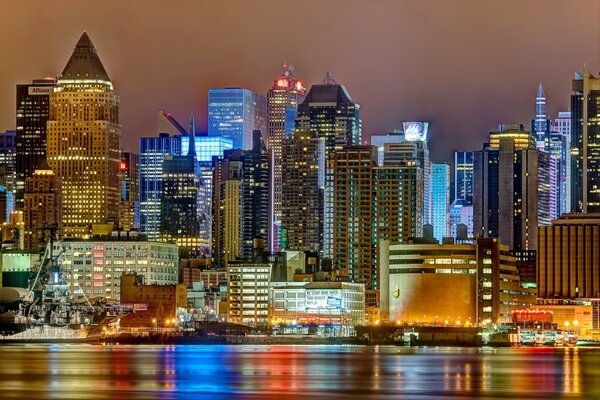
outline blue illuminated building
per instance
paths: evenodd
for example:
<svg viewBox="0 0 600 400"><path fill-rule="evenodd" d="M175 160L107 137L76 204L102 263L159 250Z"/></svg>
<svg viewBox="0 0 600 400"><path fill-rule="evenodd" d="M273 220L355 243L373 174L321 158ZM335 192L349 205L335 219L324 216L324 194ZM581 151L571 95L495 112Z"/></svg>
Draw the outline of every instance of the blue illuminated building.
<svg viewBox="0 0 600 400"><path fill-rule="evenodd" d="M267 132L267 121L266 100L265 96L258 94L246 89L238 88L222 88L218 89L209 89L208 96L208 136L211 137L217 136L232 139L234 149L252 150L252 134L253 130L259 130L264 133Z"/></svg>
<svg viewBox="0 0 600 400"><path fill-rule="evenodd" d="M435 239L440 242L445 237L449 237L449 208L450 168L448 164L434 164L432 166L432 219Z"/></svg>

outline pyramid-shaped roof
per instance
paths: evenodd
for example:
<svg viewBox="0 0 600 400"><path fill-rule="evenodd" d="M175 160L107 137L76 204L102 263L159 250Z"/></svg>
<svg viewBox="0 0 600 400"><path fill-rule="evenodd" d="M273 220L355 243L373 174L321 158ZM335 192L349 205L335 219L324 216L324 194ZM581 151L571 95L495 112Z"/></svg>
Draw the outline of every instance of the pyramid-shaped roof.
<svg viewBox="0 0 600 400"><path fill-rule="evenodd" d="M88 34L84 31L76 45L71 56L62 73L61 79L93 79L111 81L106 71Z"/></svg>

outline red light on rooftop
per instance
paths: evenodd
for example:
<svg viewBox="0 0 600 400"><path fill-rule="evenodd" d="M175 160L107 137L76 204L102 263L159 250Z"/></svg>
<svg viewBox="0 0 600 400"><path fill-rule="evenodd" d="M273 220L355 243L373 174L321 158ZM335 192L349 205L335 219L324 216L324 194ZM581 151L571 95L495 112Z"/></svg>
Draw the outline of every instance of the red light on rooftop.
<svg viewBox="0 0 600 400"><path fill-rule="evenodd" d="M125 161L121 161L120 164L120 170L121 172L125 172L127 169L127 165Z"/></svg>
<svg viewBox="0 0 600 400"><path fill-rule="evenodd" d="M280 88L285 88L289 87L289 81L286 79L280 79L276 81L276 86Z"/></svg>
<svg viewBox="0 0 600 400"><path fill-rule="evenodd" d="M298 80L296 83L296 90L300 92L304 92L305 90L305 88L302 82Z"/></svg>

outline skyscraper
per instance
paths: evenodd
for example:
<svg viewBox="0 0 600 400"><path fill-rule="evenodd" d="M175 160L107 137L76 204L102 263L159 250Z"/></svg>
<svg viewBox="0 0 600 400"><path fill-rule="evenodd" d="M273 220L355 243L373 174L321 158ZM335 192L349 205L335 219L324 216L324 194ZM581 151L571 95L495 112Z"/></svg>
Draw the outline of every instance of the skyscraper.
<svg viewBox="0 0 600 400"><path fill-rule="evenodd" d="M600 79L593 76L586 68L582 74L577 73L573 82L573 93L571 97L571 160L572 164L571 171L571 207L575 212L596 213L600 212L600 122Z"/></svg>
<svg viewBox="0 0 600 400"><path fill-rule="evenodd" d="M550 121L547 114L546 97L541 83L540 81L536 97L535 118L532 122L532 131L535 137L536 143L536 148L545 151L550 130Z"/></svg>
<svg viewBox="0 0 600 400"><path fill-rule="evenodd" d="M566 154L560 162L559 172L560 202L560 214L571 212L572 209L571 204L571 112L567 111L561 111L553 122L552 131L552 135L557 136L560 142L565 142L566 144ZM561 154L565 151L561 149Z"/></svg>
<svg viewBox="0 0 600 400"><path fill-rule="evenodd" d="M352 280L365 283L367 291L367 306L377 306L379 285L378 268L378 251L380 240L390 240L403 243L412 237L422 236L422 169L416 161L403 161L393 165L377 166L377 148L373 146L346 146L335 152L334 167L334 249L333 266L339 269L342 275L348 276Z"/></svg>
<svg viewBox="0 0 600 400"><path fill-rule="evenodd" d="M285 161L282 165L282 192L281 227L287 231L288 245L286 249L310 252L318 252L322 255L323 247L323 207L325 164L325 151L324 138L317 138L314 133L296 131L293 136L283 141L282 148L282 157Z"/></svg>
<svg viewBox="0 0 600 400"><path fill-rule="evenodd" d="M16 172L16 131L12 130L8 130L0 133L0 196L2 196L2 203L3 207L0 208L0 212L3 221L9 221L10 214L15 208Z"/></svg>
<svg viewBox="0 0 600 400"><path fill-rule="evenodd" d="M54 78L34 80L31 84L18 84L16 90L16 147L17 151L16 164L16 209L23 210L23 192L26 178L31 176L42 164L46 165L46 157L47 123L49 115L49 98L55 86L56 82Z"/></svg>
<svg viewBox="0 0 600 400"><path fill-rule="evenodd" d="M62 201L61 181L54 172L44 165L44 160L40 166L31 176L26 178L24 192L24 249L34 251L42 251L46 246L49 232L45 232L44 228L55 224L57 229L61 232L62 226L62 214L63 210Z"/></svg>
<svg viewBox="0 0 600 400"><path fill-rule="evenodd" d="M162 165L161 223L160 227L159 240L167 242L173 241L181 248L185 249L193 254L208 253L209 244L201 242L200 227L201 223L200 218L198 199L201 182L200 169L196 158L195 145L190 145L186 155L166 155ZM194 135L194 120L192 116L190 132L190 142L195 144Z"/></svg>
<svg viewBox="0 0 600 400"><path fill-rule="evenodd" d="M376 146L378 150L378 163L380 166L384 164L385 144L394 144L403 143L405 140L404 136L401 130L394 130L393 132L381 135L371 135L370 139L371 145Z"/></svg>
<svg viewBox="0 0 600 400"><path fill-rule="evenodd" d="M267 113L268 117L267 132L267 147L272 150L273 158L272 164L273 168L272 198L273 218L272 238L273 238L272 248L278 251L282 213L282 168L284 161L282 154L283 141L288 137L286 133L294 130L295 126L295 121L289 118L290 115L297 115L297 111L298 105L304 100L305 90L303 83L295 78L293 74L294 70L291 66L284 66L285 70L282 75L275 79L272 87L267 94Z"/></svg>
<svg viewBox="0 0 600 400"><path fill-rule="evenodd" d="M140 225L139 218L139 158L138 154L129 152L123 152L120 164L121 184L120 197L121 201L119 222L119 226L122 230L127 231L134 229L139 229Z"/></svg>
<svg viewBox="0 0 600 400"><path fill-rule="evenodd" d="M542 151L535 150L533 141L528 141L523 127L503 131L503 125L499 131L490 133L490 137L494 136L497 147L490 146L475 153L474 214L474 233L487 237L497 237L515 251L535 250L538 225L548 225L556 216L556 161L553 156ZM523 147L523 143L529 143L529 147Z"/></svg>
<svg viewBox="0 0 600 400"><path fill-rule="evenodd" d="M181 135L171 136L167 133L159 133L158 137L144 137L140 138L139 161L139 169L140 191L139 197L140 205L140 229L143 234L147 235L148 239L154 241L158 240L161 223L162 172L163 161L167 155L181 155Z"/></svg>
<svg viewBox="0 0 600 400"><path fill-rule="evenodd" d="M434 163L432 166L432 223L434 230L434 238L441 243L442 239L449 236L449 210L450 170L450 166L447 164L438 164Z"/></svg>
<svg viewBox="0 0 600 400"><path fill-rule="evenodd" d="M473 162L474 152L454 152L454 200L459 199L464 200L464 205L472 205L473 201Z"/></svg>
<svg viewBox="0 0 600 400"><path fill-rule="evenodd" d="M62 73L55 90L50 96L50 115L47 126L47 155L49 167L62 179L62 187L64 200L63 233L65 237L83 237L89 234L93 224L118 223L119 197L119 175L121 126L119 122L119 99L88 35L85 31L77 43L72 55Z"/></svg>
<svg viewBox="0 0 600 400"><path fill-rule="evenodd" d="M246 89L238 88L221 88L217 89L209 89L208 94L208 136L218 136L232 139L234 149L252 150L253 130L259 130L264 133L267 132L267 114L266 99L264 96Z"/></svg>
<svg viewBox="0 0 600 400"><path fill-rule="evenodd" d="M352 100L345 86L336 82L330 73L327 73L325 78L322 82L311 87L303 102L298 107L298 117L296 121L296 128L303 132L312 132L319 138L325 138L326 167L324 203L324 257L331 258L333 254L333 166L332 162L334 151L346 145L360 145L362 137L362 123L360 117L360 106Z"/></svg>
<svg viewBox="0 0 600 400"><path fill-rule="evenodd" d="M265 145L261 132L257 130L253 132L254 144L252 150L226 150L222 159L215 159L213 201L213 256L218 266L225 266L229 262L239 257L246 260L251 260L254 253L254 239L260 239L269 244L269 225L272 217L269 198L271 178L270 169L271 156Z"/></svg>

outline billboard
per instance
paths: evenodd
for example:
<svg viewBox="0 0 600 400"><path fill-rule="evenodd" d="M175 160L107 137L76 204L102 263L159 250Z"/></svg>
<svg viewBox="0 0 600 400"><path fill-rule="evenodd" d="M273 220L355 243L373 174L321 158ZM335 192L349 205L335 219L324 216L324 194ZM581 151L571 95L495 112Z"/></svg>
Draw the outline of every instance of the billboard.
<svg viewBox="0 0 600 400"><path fill-rule="evenodd" d="M337 308L341 308L342 306L342 299L338 297L328 296L327 297L327 306L330 307Z"/></svg>
<svg viewBox="0 0 600 400"><path fill-rule="evenodd" d="M403 127L405 139L409 141L427 141L428 125L430 125L426 122L404 122Z"/></svg>

